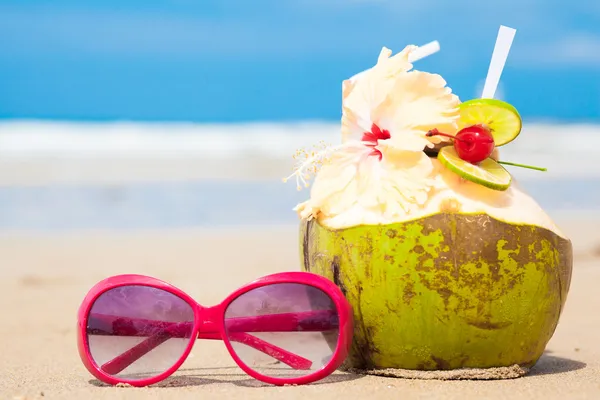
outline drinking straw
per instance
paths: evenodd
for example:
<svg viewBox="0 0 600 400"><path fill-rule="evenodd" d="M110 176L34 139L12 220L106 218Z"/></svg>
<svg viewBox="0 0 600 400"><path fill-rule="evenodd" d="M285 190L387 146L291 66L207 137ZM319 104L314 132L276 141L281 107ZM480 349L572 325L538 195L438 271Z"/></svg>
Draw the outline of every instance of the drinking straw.
<svg viewBox="0 0 600 400"><path fill-rule="evenodd" d="M436 53L440 50L440 43L436 40L419 47L415 50L409 54L409 63L413 63L429 56Z"/></svg>
<svg viewBox="0 0 600 400"><path fill-rule="evenodd" d="M409 62L413 63L434 54L440 50L440 43L436 40L419 47L415 50L409 55ZM365 70L351 77L350 80L353 81L363 74L369 70Z"/></svg>
<svg viewBox="0 0 600 400"><path fill-rule="evenodd" d="M495 95L508 55L516 33L516 29L501 25L497 37L482 94L481 98L493 99ZM546 168L532 166L504 161L497 161L499 164L508 165L537 170L542 171L547 171Z"/></svg>
<svg viewBox="0 0 600 400"><path fill-rule="evenodd" d="M495 95L498 85L501 76L514 38L516 33L516 29L511 28L501 25L497 37L491 60L489 67L481 98L486 98L493 99Z"/></svg>

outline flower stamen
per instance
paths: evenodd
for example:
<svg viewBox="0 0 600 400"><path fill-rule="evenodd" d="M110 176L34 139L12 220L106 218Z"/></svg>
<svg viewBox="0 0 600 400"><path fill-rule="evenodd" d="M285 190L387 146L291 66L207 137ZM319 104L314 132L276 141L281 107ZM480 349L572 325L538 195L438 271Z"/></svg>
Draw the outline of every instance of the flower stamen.
<svg viewBox="0 0 600 400"><path fill-rule="evenodd" d="M296 151L293 157L295 159L305 159L301 163L294 168L294 172L283 180L284 184L295 175L297 186L297 190L301 190L303 186L308 189L311 175L316 175L320 167L329 161L330 157L334 152L348 148L354 147L358 144L364 147L364 143L358 143L354 141L335 146L328 145L322 140L313 150L307 151L302 148Z"/></svg>

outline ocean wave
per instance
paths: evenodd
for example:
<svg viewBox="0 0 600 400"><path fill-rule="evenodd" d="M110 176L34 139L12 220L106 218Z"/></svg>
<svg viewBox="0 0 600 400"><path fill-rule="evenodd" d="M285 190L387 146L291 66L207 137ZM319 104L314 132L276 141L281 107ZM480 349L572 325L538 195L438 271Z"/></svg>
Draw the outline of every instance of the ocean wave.
<svg viewBox="0 0 600 400"><path fill-rule="evenodd" d="M265 123L231 124L152 123L132 123L126 122L92 123L23 121L0 121L0 156L20 156L57 155L78 157L129 156L178 156L233 157L254 154L278 158L287 157L300 147L312 146L322 141L334 144L340 141L340 124L331 122ZM503 147L502 151L550 156L594 155L600 147L600 125L582 124L567 124L531 123L525 125L518 139Z"/></svg>
<svg viewBox="0 0 600 400"><path fill-rule="evenodd" d="M321 140L335 141L339 134L339 127L331 123L316 123L312 122L283 124L267 123L240 124L142 123L115 122L109 123L43 122L31 121L0 122L0 156L22 157L55 155L69 157L104 157L108 156L131 157L196 156L215 158L244 156L251 154L277 158L287 157L299 147L315 144Z"/></svg>
<svg viewBox="0 0 600 400"><path fill-rule="evenodd" d="M45 181L95 180L96 176L112 180L130 176L134 179L179 177L202 178L211 175L216 168L222 170L215 178L227 176L242 178L275 176L274 170L280 171L277 176L285 174L293 164L292 155L300 148L310 148L322 141L336 145L340 140L340 124L332 122L264 123L238 124L147 123L120 122L94 123L29 121L0 121L0 164L6 172L0 172L0 183L21 182L21 177L15 177L9 172L19 170L24 180ZM600 147L600 125L580 124L526 123L519 138L500 149L501 158L508 161L545 167L550 171L544 173L509 166L516 179L552 179L572 176L600 178L600 170L597 166L597 152Z"/></svg>

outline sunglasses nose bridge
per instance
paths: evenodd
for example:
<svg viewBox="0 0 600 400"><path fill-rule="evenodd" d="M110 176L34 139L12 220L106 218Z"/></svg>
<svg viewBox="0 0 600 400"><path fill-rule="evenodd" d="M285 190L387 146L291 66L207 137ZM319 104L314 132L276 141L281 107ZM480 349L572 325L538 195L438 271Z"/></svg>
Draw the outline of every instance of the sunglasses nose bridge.
<svg viewBox="0 0 600 400"><path fill-rule="evenodd" d="M223 324L223 314L221 308L217 307L212 307L210 308L204 308L200 310L199 315L200 321L198 335L199 338L220 337L220 330Z"/></svg>

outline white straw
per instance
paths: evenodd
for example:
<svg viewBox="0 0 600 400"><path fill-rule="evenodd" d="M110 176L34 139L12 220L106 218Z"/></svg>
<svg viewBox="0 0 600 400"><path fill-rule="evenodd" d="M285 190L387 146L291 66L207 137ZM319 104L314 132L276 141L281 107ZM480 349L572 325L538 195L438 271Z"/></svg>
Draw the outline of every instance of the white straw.
<svg viewBox="0 0 600 400"><path fill-rule="evenodd" d="M514 38L516 33L515 29L501 25L498 34L485 82L481 98L494 98L499 82L501 76Z"/></svg>
<svg viewBox="0 0 600 400"><path fill-rule="evenodd" d="M409 56L409 62L413 63L434 54L440 50L440 43L436 40L419 47L412 52ZM351 77L349 80L353 81L369 70L369 69L361 72Z"/></svg>
<svg viewBox="0 0 600 400"><path fill-rule="evenodd" d="M409 55L409 63L413 63L438 52L440 49L440 45L438 41L433 41L431 42L419 47L411 53Z"/></svg>

